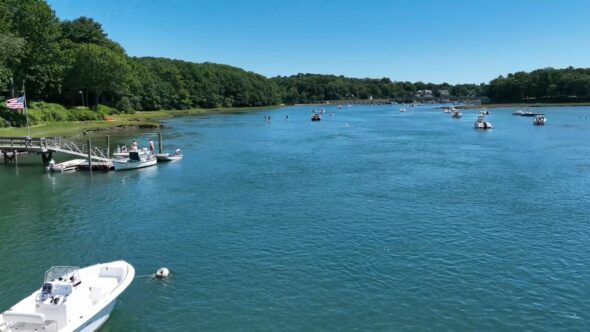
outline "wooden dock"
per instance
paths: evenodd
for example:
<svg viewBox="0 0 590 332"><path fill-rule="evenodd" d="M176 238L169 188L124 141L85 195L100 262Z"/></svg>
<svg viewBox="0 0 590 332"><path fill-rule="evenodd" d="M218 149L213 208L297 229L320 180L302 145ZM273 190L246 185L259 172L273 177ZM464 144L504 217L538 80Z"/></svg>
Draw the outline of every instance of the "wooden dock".
<svg viewBox="0 0 590 332"><path fill-rule="evenodd" d="M109 156L109 150L108 146L110 139L107 135L107 148L105 149L91 145L91 141L89 138L86 144L82 144L59 137L49 138L17 137L0 137L0 150L3 154L5 163L16 163L18 159L18 153L25 152L41 154L44 166L52 159L52 154L56 152L67 154L72 156L85 158L88 162L90 168L92 168L92 163L112 163L112 159Z"/></svg>

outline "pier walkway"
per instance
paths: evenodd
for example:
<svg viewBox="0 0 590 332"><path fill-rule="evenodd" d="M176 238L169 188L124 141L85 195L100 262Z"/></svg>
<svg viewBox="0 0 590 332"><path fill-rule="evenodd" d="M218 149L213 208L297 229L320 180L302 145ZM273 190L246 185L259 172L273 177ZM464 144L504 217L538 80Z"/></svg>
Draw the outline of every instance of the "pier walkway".
<svg viewBox="0 0 590 332"><path fill-rule="evenodd" d="M113 161L109 158L108 153L105 149L87 144L82 144L78 143L58 137L52 138L11 137L0 137L0 150L6 152L10 151L14 153L17 152L33 152L45 154L49 153L58 152L74 156L88 158L98 161L107 162Z"/></svg>

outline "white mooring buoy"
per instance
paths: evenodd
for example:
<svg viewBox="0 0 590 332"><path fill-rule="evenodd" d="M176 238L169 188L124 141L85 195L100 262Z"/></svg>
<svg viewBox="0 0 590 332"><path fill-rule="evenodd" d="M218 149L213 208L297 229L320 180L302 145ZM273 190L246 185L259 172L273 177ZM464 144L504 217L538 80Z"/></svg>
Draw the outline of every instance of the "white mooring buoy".
<svg viewBox="0 0 590 332"><path fill-rule="evenodd" d="M169 276L170 272L167 268L163 267L159 269L158 269L155 275L156 278L159 279L167 278Z"/></svg>

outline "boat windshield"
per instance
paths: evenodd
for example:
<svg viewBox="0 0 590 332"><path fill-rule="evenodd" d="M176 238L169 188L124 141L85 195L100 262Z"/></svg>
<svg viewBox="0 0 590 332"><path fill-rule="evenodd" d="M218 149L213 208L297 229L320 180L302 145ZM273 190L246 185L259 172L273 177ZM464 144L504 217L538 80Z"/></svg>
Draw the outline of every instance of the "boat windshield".
<svg viewBox="0 0 590 332"><path fill-rule="evenodd" d="M61 277L61 280L66 280L72 277L77 276L78 267L68 266L54 266L47 271L45 275L45 282L50 282L55 280L59 280Z"/></svg>

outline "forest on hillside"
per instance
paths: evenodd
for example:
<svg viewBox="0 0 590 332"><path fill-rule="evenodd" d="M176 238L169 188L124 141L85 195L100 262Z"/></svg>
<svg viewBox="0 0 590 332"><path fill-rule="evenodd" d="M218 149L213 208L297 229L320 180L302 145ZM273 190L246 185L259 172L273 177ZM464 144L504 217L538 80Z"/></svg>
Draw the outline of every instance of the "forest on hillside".
<svg viewBox="0 0 590 332"><path fill-rule="evenodd" d="M0 95L6 97L21 93L24 85L29 100L52 102L72 106L86 104L96 108L99 103L111 106L123 111L142 110L226 107L261 106L281 103L281 94L276 85L264 76L226 65L207 63L200 64L161 58L138 58L128 56L122 46L108 38L101 25L91 18L83 17L73 20L60 21L48 4L41 0L0 0Z"/></svg>

